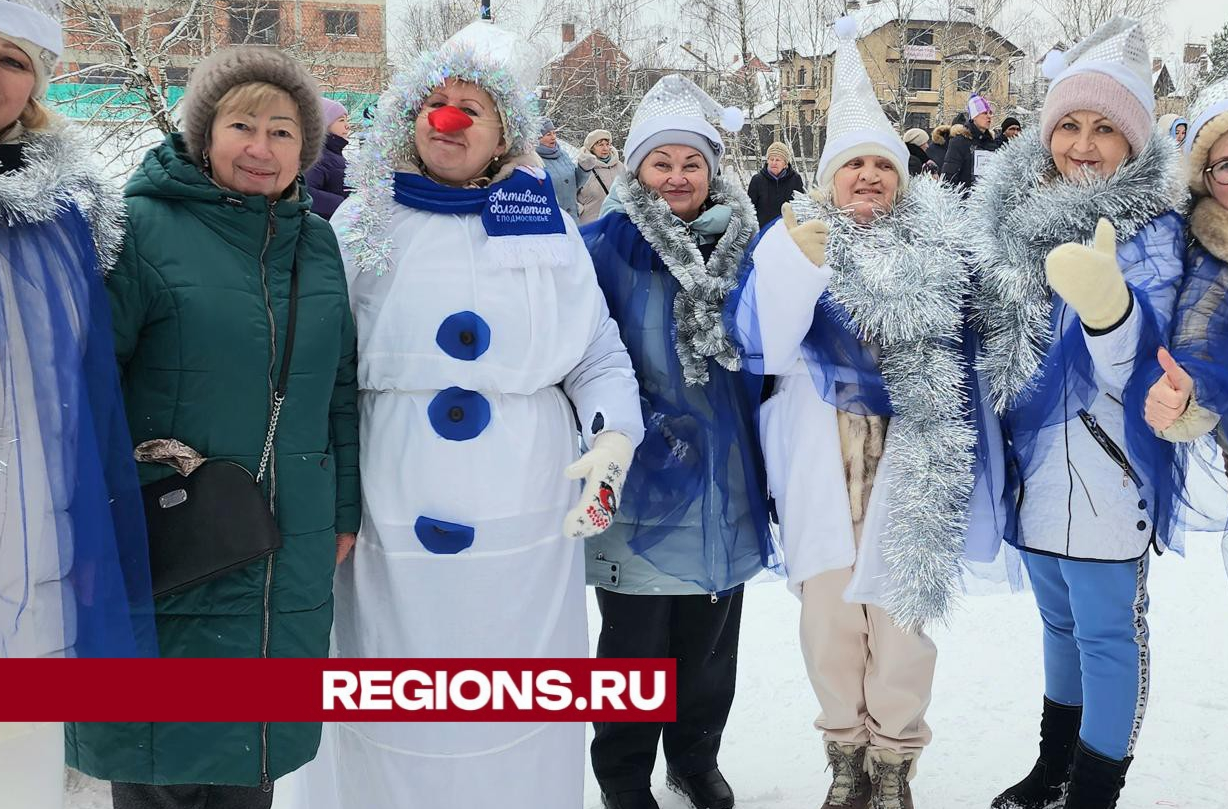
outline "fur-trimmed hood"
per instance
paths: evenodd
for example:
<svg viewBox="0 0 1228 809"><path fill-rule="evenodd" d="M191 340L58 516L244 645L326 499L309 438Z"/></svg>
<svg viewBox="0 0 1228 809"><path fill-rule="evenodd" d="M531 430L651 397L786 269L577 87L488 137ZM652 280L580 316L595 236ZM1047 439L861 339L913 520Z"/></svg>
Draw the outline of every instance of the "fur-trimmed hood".
<svg viewBox="0 0 1228 809"><path fill-rule="evenodd" d="M1186 160L1186 168L1190 190L1197 196L1207 196L1206 175L1202 173L1207 166L1209 152L1218 139L1228 133L1228 111L1207 121L1197 132Z"/></svg>
<svg viewBox="0 0 1228 809"><path fill-rule="evenodd" d="M934 128L931 134L931 143L941 146L946 145L951 133L951 127L944 125Z"/></svg>
<svg viewBox="0 0 1228 809"><path fill-rule="evenodd" d="M24 168L0 175L0 215L7 225L48 222L59 216L71 205L75 205L87 219L94 241L100 269L105 275L114 264L121 248L124 236L125 206L119 188L103 179L92 157L94 147L86 141L80 128L59 120L48 130L24 134L23 145Z"/></svg>
<svg viewBox="0 0 1228 809"><path fill-rule="evenodd" d="M1228 210L1211 197L1205 197L1198 200L1189 218L1190 231L1194 237L1203 247L1220 261L1228 262Z"/></svg>
<svg viewBox="0 0 1228 809"><path fill-rule="evenodd" d="M723 315L726 299L738 287L740 266L747 247L759 228L754 208L742 186L719 175L710 183L709 202L728 206L731 212L728 225L706 263L689 227L674 215L665 201L650 192L633 176L623 173L616 182L603 209L623 210L681 285L673 306L676 325L676 348L687 385L700 385L708 382L707 360L712 359L728 370L736 371L741 369L741 353L726 331Z"/></svg>
<svg viewBox="0 0 1228 809"><path fill-rule="evenodd" d="M1001 412L1032 386L1052 340L1050 321L1053 294L1045 275L1045 258L1052 249L1067 242L1091 243L1100 217L1109 220L1115 226L1119 244L1130 240L1153 219L1172 210L1182 211L1189 201L1176 144L1164 133L1154 133L1142 153L1126 161L1112 176L1069 181L1058 174L1051 154L1033 127L1004 147L977 183L966 208L976 231L971 244L978 267L978 281L973 309L985 338L979 369L985 374L993 406Z"/></svg>

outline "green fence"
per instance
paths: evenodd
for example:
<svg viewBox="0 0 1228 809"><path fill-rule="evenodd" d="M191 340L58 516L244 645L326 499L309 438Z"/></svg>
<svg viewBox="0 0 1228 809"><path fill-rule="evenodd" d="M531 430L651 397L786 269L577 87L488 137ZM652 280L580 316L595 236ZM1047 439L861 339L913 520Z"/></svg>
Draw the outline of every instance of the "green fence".
<svg viewBox="0 0 1228 809"><path fill-rule="evenodd" d="M48 89L47 100L56 111L68 118L79 120L100 120L121 121L140 120L148 116L143 95L116 85L106 85L67 83L53 83ZM360 118L364 110L376 103L379 96L373 93L343 92L325 92L326 96L343 104L349 111L351 116ZM166 89L166 99L169 107L174 107L183 96L184 88L180 86L172 86Z"/></svg>

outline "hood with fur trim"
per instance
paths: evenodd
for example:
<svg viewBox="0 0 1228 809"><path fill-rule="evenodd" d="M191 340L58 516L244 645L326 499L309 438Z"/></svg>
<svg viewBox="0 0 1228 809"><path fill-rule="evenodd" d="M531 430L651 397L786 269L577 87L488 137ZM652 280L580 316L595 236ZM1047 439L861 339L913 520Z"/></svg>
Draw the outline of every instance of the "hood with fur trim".
<svg viewBox="0 0 1228 809"><path fill-rule="evenodd" d="M1209 252L1221 261L1228 262L1228 210L1211 197L1204 197L1197 202L1189 218L1190 231L1196 240Z"/></svg>
<svg viewBox="0 0 1228 809"><path fill-rule="evenodd" d="M1228 133L1228 112L1224 112L1208 121L1199 129L1186 162L1187 177L1190 189L1196 196L1204 197L1209 195L1206 183L1208 179L1204 173L1211 148L1219 139Z"/></svg>
<svg viewBox="0 0 1228 809"><path fill-rule="evenodd" d="M934 128L931 134L931 143L941 146L946 145L951 133L951 127L944 125Z"/></svg>

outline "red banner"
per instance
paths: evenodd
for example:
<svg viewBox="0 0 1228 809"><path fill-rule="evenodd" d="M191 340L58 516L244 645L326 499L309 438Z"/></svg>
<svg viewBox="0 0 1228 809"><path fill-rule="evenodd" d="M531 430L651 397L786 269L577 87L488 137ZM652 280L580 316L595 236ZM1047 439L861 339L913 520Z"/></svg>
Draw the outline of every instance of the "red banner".
<svg viewBox="0 0 1228 809"><path fill-rule="evenodd" d="M216 721L221 722L282 721L554 721L563 722L674 721L676 709L676 660L670 659L327 659L2 659L0 667L0 721Z"/></svg>

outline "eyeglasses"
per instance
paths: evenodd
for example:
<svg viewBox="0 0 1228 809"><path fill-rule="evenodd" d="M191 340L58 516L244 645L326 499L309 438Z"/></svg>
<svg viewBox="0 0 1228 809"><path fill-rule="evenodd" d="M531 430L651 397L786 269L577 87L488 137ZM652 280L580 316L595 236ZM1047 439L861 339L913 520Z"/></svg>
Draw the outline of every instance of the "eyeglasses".
<svg viewBox="0 0 1228 809"><path fill-rule="evenodd" d="M1205 169L1203 173L1207 175L1218 184L1228 186L1228 157L1213 164Z"/></svg>

